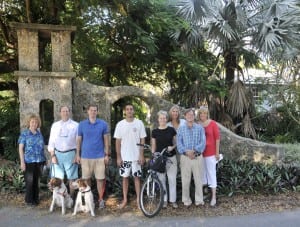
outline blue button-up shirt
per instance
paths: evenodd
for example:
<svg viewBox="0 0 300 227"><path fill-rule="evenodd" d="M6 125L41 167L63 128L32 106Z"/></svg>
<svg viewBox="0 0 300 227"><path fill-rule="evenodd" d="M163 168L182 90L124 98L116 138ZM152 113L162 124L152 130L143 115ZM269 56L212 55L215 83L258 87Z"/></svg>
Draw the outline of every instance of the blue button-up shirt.
<svg viewBox="0 0 300 227"><path fill-rule="evenodd" d="M200 125L195 123L194 122L192 127L189 127L186 122L185 124L184 124L178 128L177 137L177 148L179 153L182 154L187 150L193 150L198 153L203 153L206 144L206 140L204 128Z"/></svg>
<svg viewBox="0 0 300 227"><path fill-rule="evenodd" d="M22 131L17 143L25 145L24 146L24 159L25 163L35 163L43 162L46 160L44 152L44 140L42 135L38 130L34 135L29 129L25 129L27 130Z"/></svg>

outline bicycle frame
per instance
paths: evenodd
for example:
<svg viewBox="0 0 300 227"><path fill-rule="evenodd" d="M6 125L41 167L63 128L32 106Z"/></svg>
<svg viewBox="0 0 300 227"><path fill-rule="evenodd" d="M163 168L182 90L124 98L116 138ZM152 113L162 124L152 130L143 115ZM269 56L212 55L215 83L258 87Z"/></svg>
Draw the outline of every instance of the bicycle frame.
<svg viewBox="0 0 300 227"><path fill-rule="evenodd" d="M146 180L142 185L140 196L140 206L142 211L145 216L150 218L153 217L159 213L163 205L163 199L165 192L162 184L155 170L149 169L148 172L148 176L147 174ZM139 146L143 146L145 150L146 149L147 149L151 151L151 149L150 145L144 144L136 144ZM167 147L161 152L161 156L166 150L167 152Z"/></svg>

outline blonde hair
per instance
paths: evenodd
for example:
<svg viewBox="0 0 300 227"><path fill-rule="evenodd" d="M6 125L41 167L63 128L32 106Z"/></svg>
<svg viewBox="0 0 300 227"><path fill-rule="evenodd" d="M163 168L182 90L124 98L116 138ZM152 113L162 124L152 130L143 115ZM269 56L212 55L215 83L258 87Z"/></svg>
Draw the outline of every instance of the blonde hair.
<svg viewBox="0 0 300 227"><path fill-rule="evenodd" d="M201 113L206 113L207 115L208 120L209 118L209 111L207 106L200 106L200 107L197 111L197 120L200 120L200 118L199 118Z"/></svg>
<svg viewBox="0 0 300 227"><path fill-rule="evenodd" d="M179 125L180 121L180 107L177 105L175 105L171 107L169 111L169 113L170 119L172 115L172 111L175 109L179 110L178 111L178 116L176 120ZM172 119L169 120L173 121L172 120Z"/></svg>
<svg viewBox="0 0 300 227"><path fill-rule="evenodd" d="M35 114L31 114L27 117L26 126L28 129L30 126L30 121L33 120L37 120L38 124L37 128L40 128L41 126L41 120L39 116Z"/></svg>

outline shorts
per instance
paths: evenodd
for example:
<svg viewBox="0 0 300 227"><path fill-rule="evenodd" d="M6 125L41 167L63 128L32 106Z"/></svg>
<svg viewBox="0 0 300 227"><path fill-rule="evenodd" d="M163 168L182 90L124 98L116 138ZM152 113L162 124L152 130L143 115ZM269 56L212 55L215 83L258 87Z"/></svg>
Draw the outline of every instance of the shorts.
<svg viewBox="0 0 300 227"><path fill-rule="evenodd" d="M51 169L50 171L51 177L56 177L62 179L64 179L65 174L69 180L73 180L78 178L78 164L76 163L74 163L75 156L76 154L76 150L63 153L56 150L55 149L55 153L57 160L58 164L53 164L51 165Z"/></svg>
<svg viewBox="0 0 300 227"><path fill-rule="evenodd" d="M119 170L120 176L125 177L129 177L131 175L135 177L140 177L142 176L141 165L137 162L139 161L123 161L123 163L120 167Z"/></svg>
<svg viewBox="0 0 300 227"><path fill-rule="evenodd" d="M97 180L101 180L105 179L105 167L104 158L92 159L86 159L82 158L81 160L82 176L83 179L92 179L90 178L94 175Z"/></svg>

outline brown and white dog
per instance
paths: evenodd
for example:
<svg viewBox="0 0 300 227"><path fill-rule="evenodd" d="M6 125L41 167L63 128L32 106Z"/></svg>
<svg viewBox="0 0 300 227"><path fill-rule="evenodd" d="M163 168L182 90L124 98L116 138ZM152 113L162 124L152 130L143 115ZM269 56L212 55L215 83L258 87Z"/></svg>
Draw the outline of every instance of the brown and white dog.
<svg viewBox="0 0 300 227"><path fill-rule="evenodd" d="M81 179L75 180L77 181L72 182L72 186L74 189L78 189L78 191L74 208L74 211L72 215L76 215L78 211L82 211L86 213L89 212L91 213L91 216L95 216L95 215L94 211L95 207L94 201L93 194L89 185L86 184L85 180Z"/></svg>
<svg viewBox="0 0 300 227"><path fill-rule="evenodd" d="M62 214L64 215L66 211L66 207L70 209L73 205L73 201L71 197L68 193L67 189L64 183L61 179L57 178L51 178L49 183L48 184L49 188L53 193L52 200L49 211L52 212L53 212L54 206L57 205L58 207L62 207Z"/></svg>

